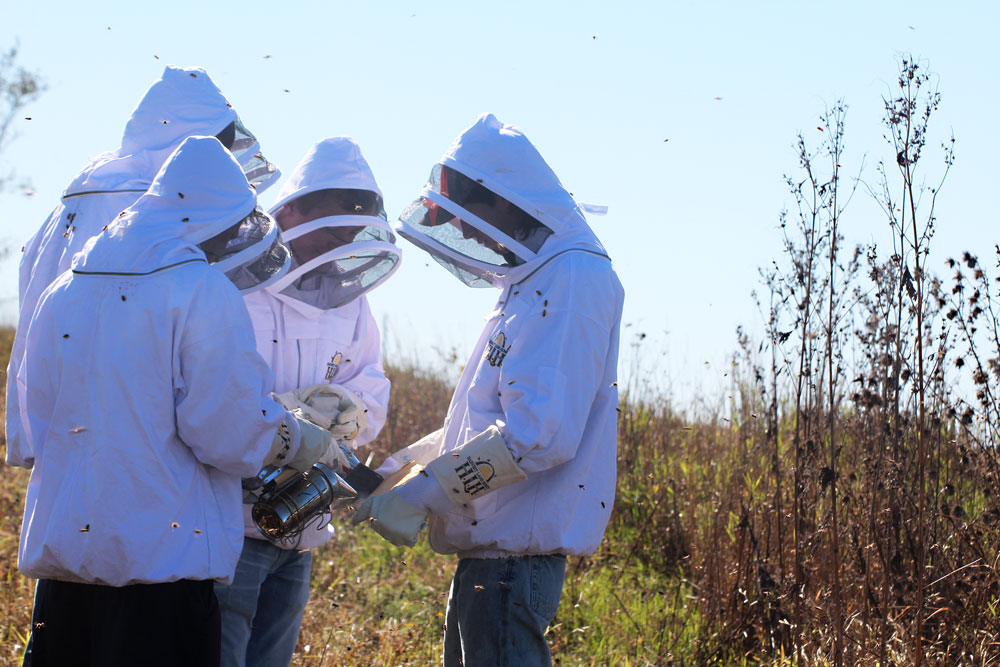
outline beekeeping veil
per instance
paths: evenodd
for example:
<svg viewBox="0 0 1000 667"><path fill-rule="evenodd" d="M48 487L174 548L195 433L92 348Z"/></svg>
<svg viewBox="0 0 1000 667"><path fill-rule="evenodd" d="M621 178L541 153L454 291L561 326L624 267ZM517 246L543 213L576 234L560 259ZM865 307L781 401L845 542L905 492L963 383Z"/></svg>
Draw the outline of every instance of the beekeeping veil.
<svg viewBox="0 0 1000 667"><path fill-rule="evenodd" d="M146 274L192 260L205 260L222 272L244 293L259 289L280 278L289 266L289 252L280 242L276 222L256 206L256 194L249 185L238 162L215 137L187 137L166 161L147 192L100 234L92 238L74 261L73 270L80 272Z"/></svg>
<svg viewBox="0 0 1000 667"><path fill-rule="evenodd" d="M327 310L345 305L388 279L399 266L400 252L387 221L381 194L374 177L356 142L346 137L333 137L317 142L303 158L284 185L271 212L281 229L281 238L292 252L292 268L287 274L268 287L270 293L293 306Z"/></svg>
<svg viewBox="0 0 1000 667"><path fill-rule="evenodd" d="M577 247L604 252L587 225L581 205L577 204L520 129L502 123L491 114L482 114L474 124L457 138L439 163L432 168L430 178L417 200L405 209L394 227L398 233L428 252L447 269L466 284L475 287L502 286L554 253Z"/></svg>

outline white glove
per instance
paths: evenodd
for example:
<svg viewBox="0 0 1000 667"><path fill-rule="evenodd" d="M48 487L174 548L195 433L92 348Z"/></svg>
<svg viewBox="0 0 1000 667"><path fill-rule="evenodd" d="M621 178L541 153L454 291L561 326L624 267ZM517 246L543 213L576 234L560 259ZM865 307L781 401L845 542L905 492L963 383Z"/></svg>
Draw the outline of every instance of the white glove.
<svg viewBox="0 0 1000 667"><path fill-rule="evenodd" d="M352 466L343 448L344 446L336 441L335 437L331 435L331 443L326 452L319 458L318 462L328 467L335 472L344 475Z"/></svg>
<svg viewBox="0 0 1000 667"><path fill-rule="evenodd" d="M325 462L331 455L331 450L336 450L339 454L339 448L332 436L328 431L297 415L296 416L300 432L299 446L294 456L284 465L300 471L307 471L315 462Z"/></svg>
<svg viewBox="0 0 1000 667"><path fill-rule="evenodd" d="M372 528L384 538L394 545L411 547L415 545L419 533L427 524L427 512L408 503L394 489L382 494L368 497L353 516L350 522L355 525L368 520Z"/></svg>
<svg viewBox="0 0 1000 667"><path fill-rule="evenodd" d="M367 410L359 398L343 385L318 384L307 387L299 388L276 396L277 400L287 409L300 409L307 419L329 431L338 440L352 440L367 426Z"/></svg>

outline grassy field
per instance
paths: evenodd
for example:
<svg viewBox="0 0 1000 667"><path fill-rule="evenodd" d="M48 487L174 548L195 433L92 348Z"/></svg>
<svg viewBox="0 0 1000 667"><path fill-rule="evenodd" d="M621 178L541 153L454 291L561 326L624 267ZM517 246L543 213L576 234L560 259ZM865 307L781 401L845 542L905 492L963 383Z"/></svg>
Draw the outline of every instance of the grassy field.
<svg viewBox="0 0 1000 667"><path fill-rule="evenodd" d="M893 470L876 469L866 416L844 414L840 514L841 559L837 568L825 537L832 531L822 461L805 450L795 457L794 419L783 419L775 438L751 382L729 416L695 422L674 416L664 402L627 398L620 409L619 486L614 515L603 545L591 558L571 558L561 607L548 635L556 662L562 665L834 665L834 590L840 593L849 664L913 664L910 642L915 584L913 538L917 515L906 491L913 468L898 450ZM340 520L335 538L315 552L312 591L293 665L427 665L439 662L446 592L455 561L432 553L423 540L412 550L393 547L369 530L356 529ZM935 512L924 520L936 537L925 558L928 585L923 621L927 664L998 665L1000 633L995 556L1000 536L990 461L959 442L958 435L940 426ZM0 467L0 664L17 664L29 626L32 584L16 571L16 550L27 471ZM378 458L432 429L443 417L451 390L444 381L411 368L392 367L393 392L389 423L372 448ZM802 479L794 488L795 464ZM5 355L10 331L2 341Z"/></svg>

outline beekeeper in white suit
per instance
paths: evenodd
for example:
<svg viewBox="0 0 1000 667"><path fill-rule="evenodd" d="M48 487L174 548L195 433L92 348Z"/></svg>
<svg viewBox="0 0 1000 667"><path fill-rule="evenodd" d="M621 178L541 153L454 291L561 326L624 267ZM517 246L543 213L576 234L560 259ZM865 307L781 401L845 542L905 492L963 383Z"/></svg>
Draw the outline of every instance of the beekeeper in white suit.
<svg viewBox="0 0 1000 667"><path fill-rule="evenodd" d="M258 142L240 121L235 110L203 69L167 66L161 77L151 85L127 122L119 149L97 155L80 171L63 193L60 203L24 247L19 270L19 317L8 368L6 424L7 462L13 465L28 465L15 383L24 350L26 331L39 296L54 279L69 268L74 254L83 248L86 242L145 193L163 163L186 137L196 135L217 136L240 162L247 177L259 194L278 177L278 170L261 155Z"/></svg>
<svg viewBox="0 0 1000 667"><path fill-rule="evenodd" d="M331 460L338 447L329 432L300 419L271 398L272 374L255 349L251 324L240 292L266 285L287 270L288 250L279 242L275 222L256 206L256 198L235 158L213 137L190 137L178 147L143 196L90 241L42 295L30 323L18 381L28 426L25 458L34 463L27 491L18 562L22 574L39 579L27 665L218 665L220 620L212 582L231 580L243 542L241 478L254 475L266 462L306 469L317 460Z"/></svg>
<svg viewBox="0 0 1000 667"><path fill-rule="evenodd" d="M404 211L395 228L403 236L425 250L469 286L500 287L500 295L457 386L442 429L392 456L382 468L383 473L411 460L427 466L424 471L388 493L367 499L352 520L365 521L394 544L412 545L426 520L429 524L429 541L435 552L459 555L447 608L444 665L537 665L551 662L544 635L560 600L567 555L592 554L601 540L615 497L617 388L616 373L623 290L605 250L586 223L582 210L522 132L486 113L458 137L433 172L419 199Z"/></svg>
<svg viewBox="0 0 1000 667"><path fill-rule="evenodd" d="M303 402L311 416L320 405L327 404L316 418L340 441L354 447L373 441L385 422L390 386L382 367L378 330L365 294L389 278L399 265L400 253L385 216L380 189L357 144L348 137L322 139L309 150L283 186L271 211L292 254L292 269L267 288L246 297L258 350L274 372L274 389L288 408ZM333 533L328 516L319 516L296 537L278 542L267 541L253 524L249 505L244 505L245 541L233 583L216 585L222 615L223 665L229 667L287 665L292 657L309 593L311 549L327 541Z"/></svg>

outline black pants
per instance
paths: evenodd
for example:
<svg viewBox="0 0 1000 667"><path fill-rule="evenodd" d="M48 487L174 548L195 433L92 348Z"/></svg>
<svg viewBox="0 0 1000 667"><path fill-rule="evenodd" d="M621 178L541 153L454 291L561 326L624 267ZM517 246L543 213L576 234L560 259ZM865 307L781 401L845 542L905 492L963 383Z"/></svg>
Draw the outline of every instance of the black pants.
<svg viewBox="0 0 1000 667"><path fill-rule="evenodd" d="M30 639L24 656L23 667L115 667L119 666L184 667L218 667L220 660L220 616L212 581L182 580L170 583L144 584L116 587L41 579L37 582Z"/></svg>

